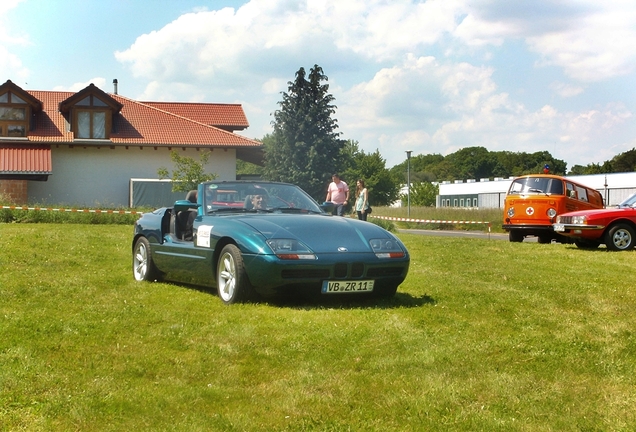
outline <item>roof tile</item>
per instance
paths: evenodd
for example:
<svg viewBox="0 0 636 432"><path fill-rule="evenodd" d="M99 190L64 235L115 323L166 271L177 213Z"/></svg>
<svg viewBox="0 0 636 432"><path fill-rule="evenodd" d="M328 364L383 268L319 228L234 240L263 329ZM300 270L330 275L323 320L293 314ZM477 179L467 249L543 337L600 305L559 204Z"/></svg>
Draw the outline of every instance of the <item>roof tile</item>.
<svg viewBox="0 0 636 432"><path fill-rule="evenodd" d="M241 105L237 104L202 103L166 102L147 102L145 101L141 103L196 121L200 123L225 129L229 127L233 129L244 129L250 126L246 117Z"/></svg>
<svg viewBox="0 0 636 432"><path fill-rule="evenodd" d="M261 147L262 143L179 114L187 114L186 107L190 106L195 109L192 117L207 121L214 117L211 113L216 112L215 123L224 118L238 120L237 105L221 104L157 103L146 104L118 95L108 94L123 105L121 112L113 118L114 131L109 137L113 145L168 146L192 146L221 148L254 147ZM36 114L36 128L28 133L28 141L74 144L74 134L69 129L67 120L58 109L59 103L67 99L75 93L70 92L48 91L29 91L30 94L43 102L43 111ZM223 107L229 107L226 115L222 114ZM216 105L208 110L204 105ZM172 113L160 108L170 108ZM235 125L243 121L239 119Z"/></svg>

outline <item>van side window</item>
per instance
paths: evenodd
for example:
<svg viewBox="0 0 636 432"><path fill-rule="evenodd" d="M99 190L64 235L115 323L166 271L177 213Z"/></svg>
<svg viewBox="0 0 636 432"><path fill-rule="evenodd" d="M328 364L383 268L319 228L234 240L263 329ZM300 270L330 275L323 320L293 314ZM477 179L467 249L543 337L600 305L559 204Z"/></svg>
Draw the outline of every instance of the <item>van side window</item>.
<svg viewBox="0 0 636 432"><path fill-rule="evenodd" d="M576 193L574 189L574 185L573 184L568 182L567 184L566 182L567 196L567 197L574 198L576 198Z"/></svg>
<svg viewBox="0 0 636 432"><path fill-rule="evenodd" d="M585 188L577 186L577 191L579 200L584 201L588 201L587 191Z"/></svg>

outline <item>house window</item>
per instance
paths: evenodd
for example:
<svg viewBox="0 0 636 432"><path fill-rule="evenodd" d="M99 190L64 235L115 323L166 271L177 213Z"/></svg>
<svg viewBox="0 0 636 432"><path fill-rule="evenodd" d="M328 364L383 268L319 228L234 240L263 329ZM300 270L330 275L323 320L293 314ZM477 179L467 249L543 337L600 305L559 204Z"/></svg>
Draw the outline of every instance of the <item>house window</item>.
<svg viewBox="0 0 636 432"><path fill-rule="evenodd" d="M0 136L17 137L25 137L28 129L29 107L24 100L11 92L6 92L0 96Z"/></svg>
<svg viewBox="0 0 636 432"><path fill-rule="evenodd" d="M95 96L90 95L80 101L75 106L75 138L82 139L105 139L109 138L110 124L111 114L110 110L106 109L106 104Z"/></svg>
<svg viewBox="0 0 636 432"><path fill-rule="evenodd" d="M90 111L78 110L77 115L77 130L76 137L86 139L102 139L106 138L106 112L102 111Z"/></svg>

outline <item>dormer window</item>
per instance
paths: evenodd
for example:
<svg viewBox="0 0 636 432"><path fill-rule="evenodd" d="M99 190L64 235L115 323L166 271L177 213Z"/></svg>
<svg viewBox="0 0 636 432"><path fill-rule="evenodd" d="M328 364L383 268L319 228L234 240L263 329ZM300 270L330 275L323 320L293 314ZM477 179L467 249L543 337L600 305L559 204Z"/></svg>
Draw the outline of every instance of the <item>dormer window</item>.
<svg viewBox="0 0 636 432"><path fill-rule="evenodd" d="M75 104L75 137L81 139L104 139L109 138L109 132L112 128L111 123L112 115L108 105L93 95L89 95Z"/></svg>
<svg viewBox="0 0 636 432"><path fill-rule="evenodd" d="M82 140L99 139L109 139L113 128L113 116L121 110L123 105L109 95L99 89L92 84L60 103L59 108L70 124L70 129L74 134L74 139Z"/></svg>
<svg viewBox="0 0 636 432"><path fill-rule="evenodd" d="M11 137L25 137L29 128L29 116L30 108L27 102L14 93L9 91L0 95L0 136Z"/></svg>

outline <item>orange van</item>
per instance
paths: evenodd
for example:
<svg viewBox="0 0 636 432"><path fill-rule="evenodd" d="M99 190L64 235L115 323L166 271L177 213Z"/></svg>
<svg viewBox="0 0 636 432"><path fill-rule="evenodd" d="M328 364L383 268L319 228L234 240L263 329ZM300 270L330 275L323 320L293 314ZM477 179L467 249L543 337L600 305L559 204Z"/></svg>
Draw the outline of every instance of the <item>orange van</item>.
<svg viewBox="0 0 636 432"><path fill-rule="evenodd" d="M533 174L515 178L512 182L505 198L503 217L503 229L509 233L509 242L522 242L526 236L537 236L539 243L550 243L553 239L568 244L570 240L553 231L552 224L556 222L556 216L570 211L604 208L602 195L594 189L560 176L547 174Z"/></svg>

